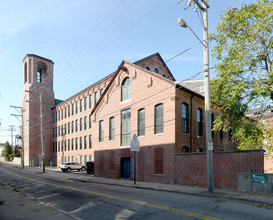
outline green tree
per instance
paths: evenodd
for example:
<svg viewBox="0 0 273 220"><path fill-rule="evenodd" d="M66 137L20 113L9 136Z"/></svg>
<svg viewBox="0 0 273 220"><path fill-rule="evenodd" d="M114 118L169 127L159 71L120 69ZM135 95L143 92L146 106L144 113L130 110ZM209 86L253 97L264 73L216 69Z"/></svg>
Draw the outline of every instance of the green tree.
<svg viewBox="0 0 273 220"><path fill-rule="evenodd" d="M6 161L10 161L10 159L13 153L12 149L8 141L4 144L4 148L2 152L1 156L5 158Z"/></svg>
<svg viewBox="0 0 273 220"><path fill-rule="evenodd" d="M273 4L272 0L258 0L257 2L247 5L243 5L239 8L229 8L220 18L216 31L210 36L215 45L212 56L217 60L216 71L217 75L211 82L211 91L212 101L218 104L223 114L215 120L214 129L219 130L223 128L226 132L230 128L232 136L238 141L237 149L259 149L263 147L264 138L270 139L272 135L272 130L266 129L264 125L255 120L245 117L246 112L251 109L260 108L266 109L272 106L272 102L271 95L273 91L273 73L272 69L273 53ZM272 149L272 145L268 145L268 149Z"/></svg>

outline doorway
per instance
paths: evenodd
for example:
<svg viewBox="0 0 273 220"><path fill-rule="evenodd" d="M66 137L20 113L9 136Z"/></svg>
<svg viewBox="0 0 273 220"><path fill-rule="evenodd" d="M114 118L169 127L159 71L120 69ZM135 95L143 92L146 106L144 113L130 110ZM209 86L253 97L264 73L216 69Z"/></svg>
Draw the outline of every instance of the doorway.
<svg viewBox="0 0 273 220"><path fill-rule="evenodd" d="M127 158L121 158L121 178L131 178L131 158L129 157L125 157Z"/></svg>

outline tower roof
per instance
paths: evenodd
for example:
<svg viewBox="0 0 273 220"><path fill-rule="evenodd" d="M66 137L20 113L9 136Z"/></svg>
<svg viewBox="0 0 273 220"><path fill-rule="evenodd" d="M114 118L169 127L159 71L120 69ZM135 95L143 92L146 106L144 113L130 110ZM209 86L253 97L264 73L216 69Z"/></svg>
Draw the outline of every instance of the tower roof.
<svg viewBox="0 0 273 220"><path fill-rule="evenodd" d="M27 57L34 57L38 58L43 59L50 62L54 64L55 63L51 60L37 55L33 54L28 54L24 57L23 62L26 58Z"/></svg>

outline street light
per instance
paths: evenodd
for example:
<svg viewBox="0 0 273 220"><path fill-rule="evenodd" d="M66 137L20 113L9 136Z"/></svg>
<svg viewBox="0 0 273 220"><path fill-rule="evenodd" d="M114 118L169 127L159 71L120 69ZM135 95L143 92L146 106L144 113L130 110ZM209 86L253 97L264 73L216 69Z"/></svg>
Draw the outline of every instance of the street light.
<svg viewBox="0 0 273 220"><path fill-rule="evenodd" d="M189 28L191 31L195 36L202 44L204 49L204 90L205 102L206 134L206 143L207 163L207 177L208 191L211 193L215 192L214 191L214 187L213 166L213 158L212 154L213 146L211 132L211 117L210 96L210 87L209 66L209 55L208 34L208 21L207 8L209 8L209 6L205 0L202 0L203 4L203 8L199 8L203 11L203 42L201 41L191 28L187 25L185 21L181 18L178 19L177 22L179 26L185 28ZM193 2L198 3L198 0ZM200 6L198 5L198 7L202 7Z"/></svg>
<svg viewBox="0 0 273 220"><path fill-rule="evenodd" d="M191 31L203 46L205 47L205 45L203 43L200 39L195 33L186 23L182 18L178 18L177 23L180 27L187 28L189 28Z"/></svg>

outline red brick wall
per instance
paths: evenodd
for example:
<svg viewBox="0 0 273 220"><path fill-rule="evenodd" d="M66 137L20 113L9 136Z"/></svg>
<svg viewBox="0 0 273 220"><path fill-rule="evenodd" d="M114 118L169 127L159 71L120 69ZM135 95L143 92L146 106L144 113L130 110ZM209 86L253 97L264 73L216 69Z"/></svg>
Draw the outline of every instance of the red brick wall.
<svg viewBox="0 0 273 220"><path fill-rule="evenodd" d="M237 174L243 172L264 173L264 150L257 150L255 151L244 151L222 152L217 152L213 153L214 180L214 184L215 188L237 188ZM175 183L181 185L189 185L196 186L207 187L206 164L206 153L192 153L190 154L176 154L175 159L176 164L175 169L175 175L176 179Z"/></svg>
<svg viewBox="0 0 273 220"><path fill-rule="evenodd" d="M159 145L142 147L141 147L139 152L136 153L136 177L138 181L169 183L174 184L174 158L175 154L174 149L174 144ZM133 151L132 153L128 147L124 149L117 149L101 151L95 151L95 172L95 176L110 178L121 178L121 158L131 158L131 180L133 177L134 163ZM103 170L101 165L101 164L104 164ZM161 162L157 160L161 158Z"/></svg>
<svg viewBox="0 0 273 220"><path fill-rule="evenodd" d="M199 153L177 154L174 153L175 149L174 145L158 145L154 146L141 147L139 152L137 152L136 169L137 174L136 175L137 181L155 182L172 184L198 186L201 187L207 187L206 164L206 153ZM249 172L256 173L264 173L264 150L255 150L253 151L213 152L214 176L214 184L215 188L237 188L237 174ZM121 158L131 158L131 179L133 179L134 162L133 154L128 147L127 149L122 149L99 151L95 151L95 176L110 178L121 178ZM157 161L160 157L162 161Z"/></svg>

